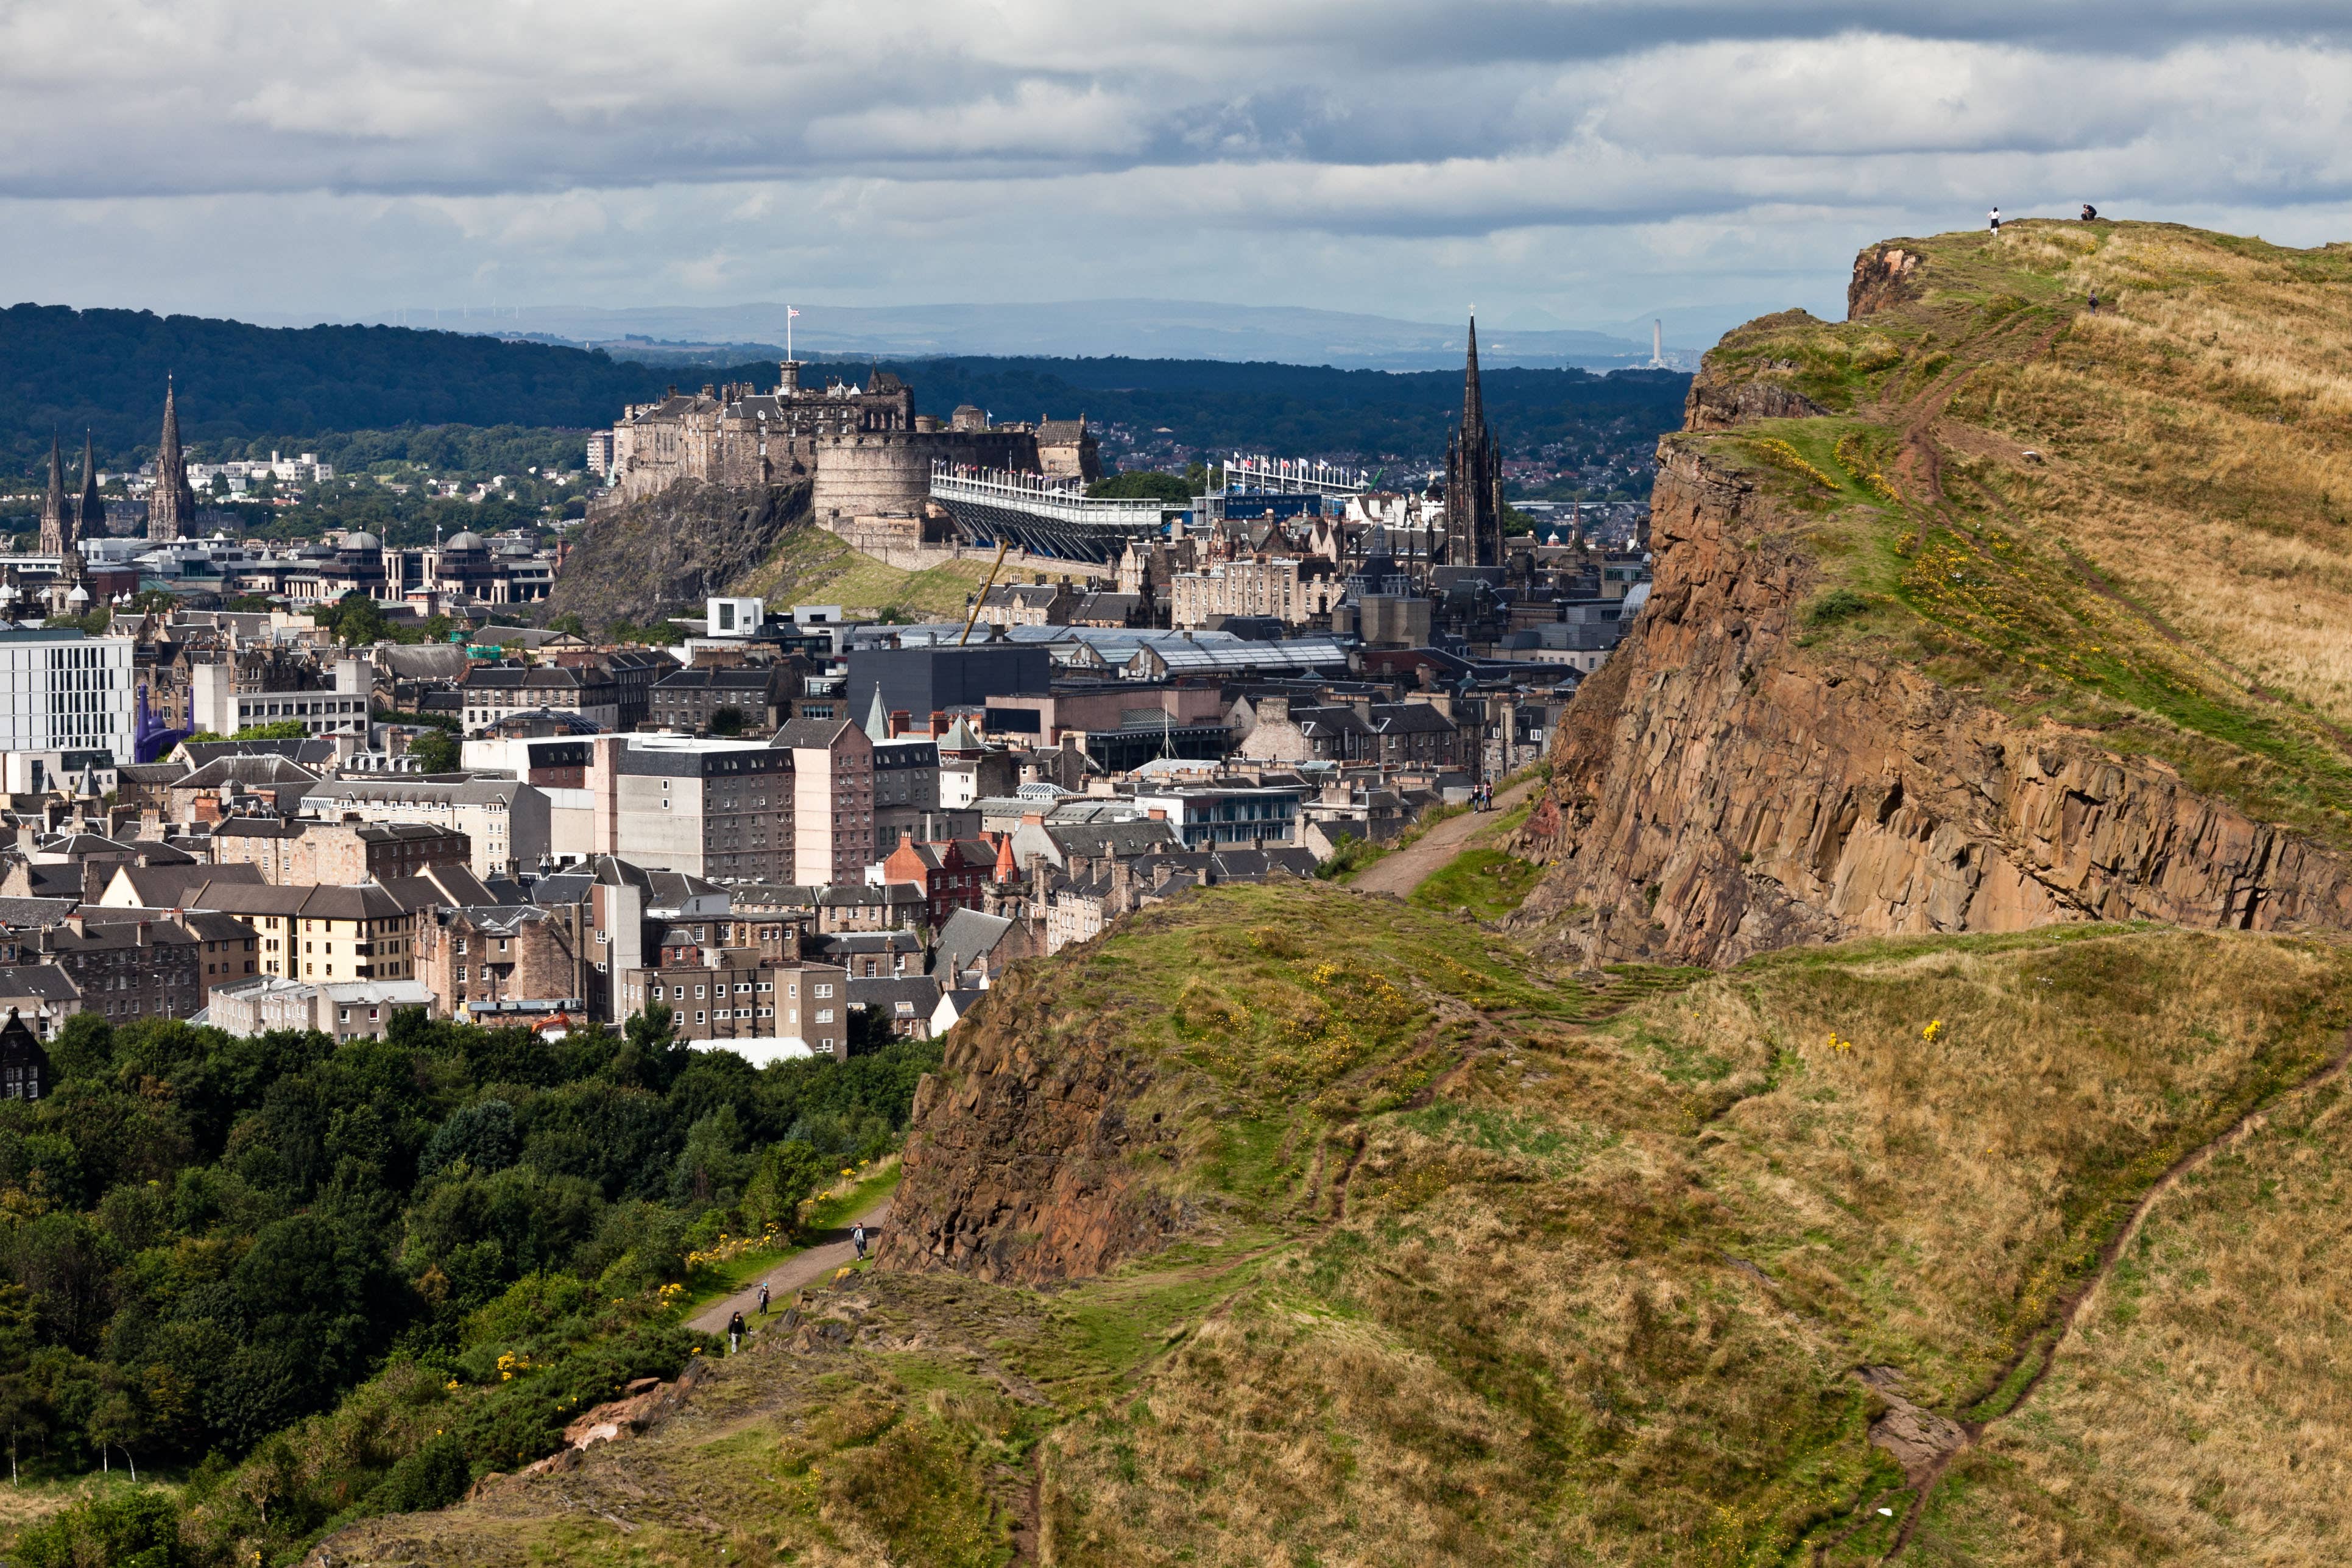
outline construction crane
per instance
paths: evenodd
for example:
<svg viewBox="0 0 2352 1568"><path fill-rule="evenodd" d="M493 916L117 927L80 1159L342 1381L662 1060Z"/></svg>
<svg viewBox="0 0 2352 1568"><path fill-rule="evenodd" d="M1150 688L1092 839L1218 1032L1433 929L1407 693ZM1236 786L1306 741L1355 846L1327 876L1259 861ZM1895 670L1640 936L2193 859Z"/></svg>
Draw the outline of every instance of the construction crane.
<svg viewBox="0 0 2352 1568"><path fill-rule="evenodd" d="M1003 541L987 576L977 594L973 596L971 607L957 646L966 645L987 594L992 588L1012 542L1008 537Z"/></svg>

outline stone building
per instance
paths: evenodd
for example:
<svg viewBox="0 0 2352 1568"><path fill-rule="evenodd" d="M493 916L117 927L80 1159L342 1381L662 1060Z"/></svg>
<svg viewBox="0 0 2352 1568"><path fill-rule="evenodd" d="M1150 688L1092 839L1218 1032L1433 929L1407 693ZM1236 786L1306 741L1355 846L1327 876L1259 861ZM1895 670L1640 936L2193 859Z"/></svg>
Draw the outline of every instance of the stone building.
<svg viewBox="0 0 2352 1568"><path fill-rule="evenodd" d="M35 1033L12 1006L0 1027L0 1098L30 1100L40 1100L50 1088L52 1069L46 1051Z"/></svg>
<svg viewBox="0 0 2352 1568"><path fill-rule="evenodd" d="M465 1017L475 1003L542 1002L583 1005L592 990L591 973L571 927L551 910L533 905L437 909L426 912L417 921L416 975L439 1000L444 1016Z"/></svg>
<svg viewBox="0 0 2352 1568"><path fill-rule="evenodd" d="M820 389L802 385L803 363L784 360L775 389L759 394L748 384L730 384L627 408L612 433L615 492L622 501L641 499L686 479L744 489L810 479L813 513L821 523L894 514L920 516L934 462L1034 472L1041 467L1039 431L1026 425L992 426L960 414L950 426L914 413L912 388L890 372L875 371L865 384L832 381ZM1084 463L1093 438L1081 430L1067 437L1066 461Z"/></svg>
<svg viewBox="0 0 2352 1568"><path fill-rule="evenodd" d="M79 916L42 932L38 942L41 961L57 965L72 978L80 998L80 1009L119 1023L147 1016L187 1018L205 1006L208 982L236 977L221 972L222 966L235 964L237 975L252 973L258 961L255 930L223 913L185 914L176 918L157 918L147 911L128 911L129 918L95 922Z"/></svg>
<svg viewBox="0 0 2352 1568"><path fill-rule="evenodd" d="M1170 581L1170 621L1174 629L1197 628L1209 625L1213 617L1269 616L1291 626L1329 626L1331 613L1344 596L1347 585L1337 563L1316 556L1302 557L1262 553L1211 564L1204 571L1178 574Z"/></svg>
<svg viewBox="0 0 2352 1568"><path fill-rule="evenodd" d="M209 842L215 865L250 864L259 868L266 881L278 885L382 883L416 875L432 864L471 864L471 841L465 832L446 826L411 822L373 823L354 817L336 821L291 820L273 816L228 817L215 826Z"/></svg>

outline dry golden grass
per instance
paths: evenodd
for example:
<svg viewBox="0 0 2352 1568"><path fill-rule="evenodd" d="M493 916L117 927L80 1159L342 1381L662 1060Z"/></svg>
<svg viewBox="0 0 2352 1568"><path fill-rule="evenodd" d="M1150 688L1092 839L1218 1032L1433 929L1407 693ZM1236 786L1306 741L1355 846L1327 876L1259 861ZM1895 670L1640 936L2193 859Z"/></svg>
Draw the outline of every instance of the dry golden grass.
<svg viewBox="0 0 2352 1568"><path fill-rule="evenodd" d="M2163 226L2103 226L2095 230L2028 230L1999 259L2044 274L2060 285L2070 311L2095 287L2103 303L2098 315L2074 313L2050 355L2027 363L1990 360L1975 371L1953 409L2053 459L2046 479L1993 467L1981 475L2031 528L2070 545L2200 647L2340 722L2352 721L2352 645L2336 630L2352 619L2352 252L2298 253Z"/></svg>
<svg viewBox="0 0 2352 1568"><path fill-rule="evenodd" d="M1792 1562L1862 1523L1832 1561L1883 1552L1906 1482L1866 1433L1880 1406L1853 1370L1890 1364L1920 1404L1958 1415L2036 1333L2140 1194L2178 1157L2324 1060L2352 1009L2352 951L2322 942L2156 931L2084 931L1863 946L1765 960L1580 1026L1588 989L1487 973L1493 933L1393 903L1310 888L1235 890L1166 906L1051 968L1023 1042L1041 1058L1107 1028L1169 1066L1147 1105L1186 1119L1181 1160L1145 1167L1202 1215L1191 1244L1114 1277L1037 1293L934 1276L866 1278L853 1287L854 1348L799 1355L763 1346L656 1435L443 1515L373 1522L337 1543L338 1561L529 1562L1001 1562L1017 1530L1053 1565ZM2264 1176L2222 1164L2159 1209L2143 1256L2060 1357L2060 1373L1964 1466L1930 1524L1945 1542L2027 1521L2043 1543L2127 1511L2186 1540L2207 1464L2252 1471L2274 1430L2315 1447L2352 1396L2338 1344L2352 1263L2331 1249L2351 1177L2323 1150L2328 1179L2249 1232ZM1353 916L1352 966L1379 968L1404 996L1377 1026L1361 1005L1353 1066L1313 1071L1321 930ZM2279 1539L2311 1537L2334 1470L2244 1492ZM2311 1310L2312 1329L2283 1337L2228 1298L2255 1293ZM1335 1220L1331 1172L1349 1171ZM2182 1420L2207 1436L2158 1440Z"/></svg>
<svg viewBox="0 0 2352 1568"><path fill-rule="evenodd" d="M2192 1565L2310 1568L2344 1562L2352 1469L2343 1440L2352 1423L2352 1296L2347 1296L2344 1216L2352 1207L2352 1121L2340 1083L2280 1116L2186 1178L2153 1209L2114 1279L2089 1302L2032 1403L1963 1463L1922 1533L1920 1563L2125 1564L2158 1560Z"/></svg>

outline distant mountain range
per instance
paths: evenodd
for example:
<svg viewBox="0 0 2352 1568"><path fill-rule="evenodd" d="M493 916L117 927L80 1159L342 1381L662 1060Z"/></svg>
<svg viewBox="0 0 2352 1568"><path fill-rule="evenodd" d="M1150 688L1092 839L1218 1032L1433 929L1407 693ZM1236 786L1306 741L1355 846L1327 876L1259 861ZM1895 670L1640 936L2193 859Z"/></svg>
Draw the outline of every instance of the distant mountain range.
<svg viewBox="0 0 2352 1568"><path fill-rule="evenodd" d="M1258 362L1402 371L1458 367L1465 346L1464 323L1438 324L1297 307L1254 307L1182 300L1108 300L1049 304L915 305L894 307L804 306L792 325L793 352L807 359L922 358L941 356L1105 357ZM632 358L701 361L779 348L786 340L786 307L779 302L733 305L627 308L523 307L495 310L394 310L367 319L375 322L486 333L541 342L601 347ZM1481 325L1481 360L1498 366L1609 369L1647 365L1653 356L1647 319L1621 324L1615 332L1507 322ZM1668 363L1695 369L1698 350L1731 325L1774 307L1732 307L1668 313Z"/></svg>

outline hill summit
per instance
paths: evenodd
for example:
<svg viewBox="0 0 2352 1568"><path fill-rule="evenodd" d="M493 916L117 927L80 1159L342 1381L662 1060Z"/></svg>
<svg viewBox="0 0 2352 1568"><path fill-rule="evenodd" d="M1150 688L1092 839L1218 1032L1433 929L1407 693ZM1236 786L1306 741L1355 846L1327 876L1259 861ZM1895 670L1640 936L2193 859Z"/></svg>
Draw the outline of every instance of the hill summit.
<svg viewBox="0 0 2352 1568"><path fill-rule="evenodd" d="M1689 395L1684 431L1663 441L1652 519L1658 585L1636 631L1570 710L1528 846L1559 863L1528 910L1586 954L1723 962L1798 942L1873 933L2017 930L2053 921L2137 918L2263 931L2345 927L2352 915L2352 246L2302 251L2168 226L2095 222L1883 242L1857 258L1845 323L1788 311L1735 330L1709 355Z"/></svg>

